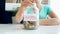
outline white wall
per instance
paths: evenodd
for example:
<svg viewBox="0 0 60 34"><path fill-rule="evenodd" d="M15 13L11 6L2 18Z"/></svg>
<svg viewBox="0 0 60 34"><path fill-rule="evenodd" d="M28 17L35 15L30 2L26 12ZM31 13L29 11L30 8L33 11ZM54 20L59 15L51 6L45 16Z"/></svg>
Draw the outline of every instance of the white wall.
<svg viewBox="0 0 60 34"><path fill-rule="evenodd" d="M7 11L16 10L17 7L20 7L21 4L19 3L5 3L5 10Z"/></svg>
<svg viewBox="0 0 60 34"><path fill-rule="evenodd" d="M50 0L50 5L53 10L60 19L60 0Z"/></svg>

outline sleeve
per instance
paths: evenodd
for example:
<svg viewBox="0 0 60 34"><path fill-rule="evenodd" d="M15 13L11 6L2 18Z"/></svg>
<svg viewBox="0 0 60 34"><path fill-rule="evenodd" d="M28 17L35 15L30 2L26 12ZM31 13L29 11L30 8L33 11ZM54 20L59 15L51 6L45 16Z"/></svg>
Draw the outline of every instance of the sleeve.
<svg viewBox="0 0 60 34"><path fill-rule="evenodd" d="M48 5L47 8L47 14L50 14L52 10Z"/></svg>

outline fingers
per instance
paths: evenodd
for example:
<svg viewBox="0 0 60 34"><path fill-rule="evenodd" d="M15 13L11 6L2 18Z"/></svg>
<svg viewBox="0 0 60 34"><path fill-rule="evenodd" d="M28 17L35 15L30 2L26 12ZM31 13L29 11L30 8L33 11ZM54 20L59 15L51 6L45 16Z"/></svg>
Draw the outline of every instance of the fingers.
<svg viewBox="0 0 60 34"><path fill-rule="evenodd" d="M33 3L35 0L29 0Z"/></svg>
<svg viewBox="0 0 60 34"><path fill-rule="evenodd" d="M25 7L32 5L32 1L28 0L26 0L22 2L22 6L26 6Z"/></svg>
<svg viewBox="0 0 60 34"><path fill-rule="evenodd" d="M40 0L35 0L36 3L40 2L38 1Z"/></svg>

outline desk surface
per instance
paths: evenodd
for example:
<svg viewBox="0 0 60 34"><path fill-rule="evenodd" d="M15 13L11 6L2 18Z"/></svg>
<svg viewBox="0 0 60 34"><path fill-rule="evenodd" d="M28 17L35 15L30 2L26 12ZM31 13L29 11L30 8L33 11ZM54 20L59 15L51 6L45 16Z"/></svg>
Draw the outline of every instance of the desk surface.
<svg viewBox="0 0 60 34"><path fill-rule="evenodd" d="M37 28L39 29L35 30L24 30L22 29L23 25L19 24L0 24L0 30L1 34L56 34L60 32L59 29L60 31L60 26L42 26L42 25Z"/></svg>

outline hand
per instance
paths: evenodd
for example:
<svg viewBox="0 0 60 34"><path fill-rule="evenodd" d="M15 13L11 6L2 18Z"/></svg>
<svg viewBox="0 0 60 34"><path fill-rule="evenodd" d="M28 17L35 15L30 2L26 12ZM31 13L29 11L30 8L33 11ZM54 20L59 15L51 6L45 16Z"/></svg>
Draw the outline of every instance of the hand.
<svg viewBox="0 0 60 34"><path fill-rule="evenodd" d="M35 0L36 5L39 10L41 9L41 7L40 0Z"/></svg>
<svg viewBox="0 0 60 34"><path fill-rule="evenodd" d="M40 2L38 1L40 0L35 0L36 3Z"/></svg>
<svg viewBox="0 0 60 34"><path fill-rule="evenodd" d="M34 0L24 0L21 5L22 6L26 7L32 5L32 2L33 4Z"/></svg>

